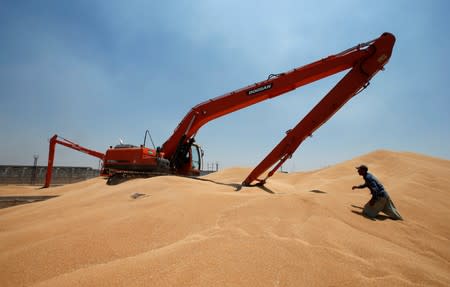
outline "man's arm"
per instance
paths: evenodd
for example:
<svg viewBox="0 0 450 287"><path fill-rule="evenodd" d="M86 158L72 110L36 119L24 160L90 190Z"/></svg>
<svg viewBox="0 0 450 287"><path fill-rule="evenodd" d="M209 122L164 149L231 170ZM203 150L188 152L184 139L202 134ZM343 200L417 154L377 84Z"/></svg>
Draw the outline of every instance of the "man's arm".
<svg viewBox="0 0 450 287"><path fill-rule="evenodd" d="M368 187L367 186L367 184L366 183L356 186L354 186L353 185L352 190L356 189L360 189Z"/></svg>

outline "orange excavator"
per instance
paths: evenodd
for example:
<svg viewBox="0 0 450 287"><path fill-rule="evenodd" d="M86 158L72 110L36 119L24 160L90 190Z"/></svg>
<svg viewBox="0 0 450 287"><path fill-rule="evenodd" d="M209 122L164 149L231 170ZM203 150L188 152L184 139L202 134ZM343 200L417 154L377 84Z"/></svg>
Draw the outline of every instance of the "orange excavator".
<svg viewBox="0 0 450 287"><path fill-rule="evenodd" d="M275 147L254 169L241 184L245 186L261 185L280 168L285 161L289 159L303 141L328 120L349 100L368 86L371 78L385 66L390 59L395 41L394 35L384 32L379 38L363 43L339 53L284 73L269 75L268 79L245 87L206 101L192 108L181 121L168 140L160 147L149 148L145 146L145 136L143 145L139 146L126 145L122 144L108 149L104 155L97 152L90 154L103 160L102 174L108 177L111 183L113 179L134 176L148 176L162 174L171 174L191 176L195 176L200 174L203 151L195 142L195 137L200 128L210 121L268 99L276 97L313 82L349 69L345 75L303 119L293 128L287 132L285 137ZM49 167L53 160L54 153L49 152ZM269 170L263 178L258 178Z"/></svg>

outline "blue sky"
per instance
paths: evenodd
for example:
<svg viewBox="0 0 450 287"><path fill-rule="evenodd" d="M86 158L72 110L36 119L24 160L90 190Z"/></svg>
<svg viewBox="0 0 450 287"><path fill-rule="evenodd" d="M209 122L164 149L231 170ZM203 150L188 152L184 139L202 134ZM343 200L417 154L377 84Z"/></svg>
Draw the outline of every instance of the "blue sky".
<svg viewBox="0 0 450 287"><path fill-rule="evenodd" d="M448 15L450 4L446 1L167 1L2 1L0 7L0 164L33 164L33 154L39 154L39 165L46 165L48 153L48 140L54 133L92 149L103 152L121 140L137 145L142 144L145 130L149 129L156 144L161 146L190 108L201 102L265 79L270 74L291 70L375 38L386 32L392 32L397 39L392 57L385 70L375 76L367 89L347 103L334 117L303 143L285 166L284 170L308 170L331 165L379 149L414 152L450 159L450 99L448 95L450 37ZM255 166L283 138L285 131L293 127L340 79L341 74L301 88L293 92L234 113L209 123L200 130L196 139L205 149L205 162L218 162L220 167ZM57 147L55 165L98 166L97 159L63 147Z"/></svg>

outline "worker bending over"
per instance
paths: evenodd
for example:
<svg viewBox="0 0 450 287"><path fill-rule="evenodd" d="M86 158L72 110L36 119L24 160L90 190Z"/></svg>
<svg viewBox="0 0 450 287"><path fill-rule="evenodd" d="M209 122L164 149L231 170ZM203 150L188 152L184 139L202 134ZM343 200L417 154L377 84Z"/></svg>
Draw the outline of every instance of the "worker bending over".
<svg viewBox="0 0 450 287"><path fill-rule="evenodd" d="M368 172L368 167L364 165L360 165L362 166L356 167L358 174L362 176L365 182L362 184L357 186L353 186L352 190L356 189L369 188L372 195L372 197L369 201L364 207L363 211L363 215L373 219L377 216L380 211L384 213L394 220L403 220L401 216L397 210L389 195L386 191L383 186L372 174Z"/></svg>

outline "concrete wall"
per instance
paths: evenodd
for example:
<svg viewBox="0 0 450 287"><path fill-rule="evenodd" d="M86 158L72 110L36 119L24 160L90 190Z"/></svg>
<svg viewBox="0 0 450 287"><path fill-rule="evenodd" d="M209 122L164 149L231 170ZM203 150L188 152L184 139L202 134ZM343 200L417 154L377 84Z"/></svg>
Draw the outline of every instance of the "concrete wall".
<svg viewBox="0 0 450 287"><path fill-rule="evenodd" d="M46 166L22 166L0 165L0 184L23 184L44 185L47 168ZM93 169L89 167L53 167L52 181L51 184L64 184L76 182L99 176L99 170Z"/></svg>

